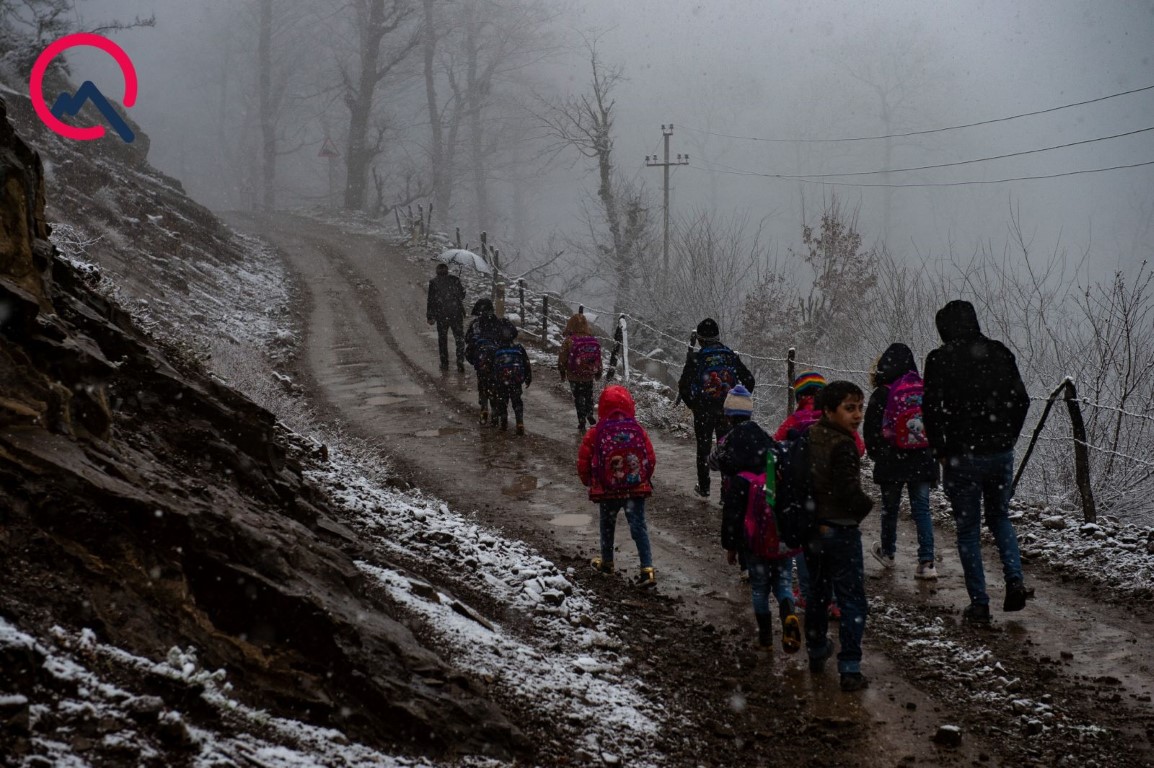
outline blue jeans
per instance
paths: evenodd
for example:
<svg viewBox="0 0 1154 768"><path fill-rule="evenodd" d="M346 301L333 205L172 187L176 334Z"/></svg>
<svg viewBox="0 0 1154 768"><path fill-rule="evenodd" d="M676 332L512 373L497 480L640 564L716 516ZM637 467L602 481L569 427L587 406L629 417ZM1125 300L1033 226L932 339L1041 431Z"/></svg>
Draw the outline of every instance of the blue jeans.
<svg viewBox="0 0 1154 768"><path fill-rule="evenodd" d="M1009 504L1012 494L1014 455L1012 450L998 454L953 456L946 461L943 472L944 490L950 501L956 525L959 556L963 567L965 583L972 604L989 605L981 551L982 504L984 500L986 525L993 536L1002 562L1006 584L1023 582L1019 547L1014 528L1009 518Z"/></svg>
<svg viewBox="0 0 1154 768"><path fill-rule="evenodd" d="M864 589L864 569L860 529L855 526L833 526L824 524L819 526L818 536L808 547L806 557L810 578L805 625L807 650L810 658L818 658L829 654L828 624L829 620L828 611L818 608L828 605L835 596L840 610L838 668L840 674L860 673L861 647L868 610Z"/></svg>
<svg viewBox="0 0 1154 768"><path fill-rule="evenodd" d="M789 600L789 611L793 610L792 585L792 574L789 566L791 562L790 558L772 559L761 558L746 551L744 560L748 568L754 615L769 615L771 611L769 599L771 587L780 607L783 601Z"/></svg>
<svg viewBox="0 0 1154 768"><path fill-rule="evenodd" d="M892 557L896 552L897 525L903 485L908 487L911 514L916 526L918 541L918 563L932 562L934 558L934 537L929 505L930 484L926 481L910 481L884 484L880 486L882 507L881 522L881 548L883 553Z"/></svg>
<svg viewBox="0 0 1154 768"><path fill-rule="evenodd" d="M614 547L615 529L618 512L624 509L631 535L637 547L641 567L652 567L652 554L644 512L645 498L629 498L625 499L613 499L600 502L600 542L602 562L610 562L614 561Z"/></svg>

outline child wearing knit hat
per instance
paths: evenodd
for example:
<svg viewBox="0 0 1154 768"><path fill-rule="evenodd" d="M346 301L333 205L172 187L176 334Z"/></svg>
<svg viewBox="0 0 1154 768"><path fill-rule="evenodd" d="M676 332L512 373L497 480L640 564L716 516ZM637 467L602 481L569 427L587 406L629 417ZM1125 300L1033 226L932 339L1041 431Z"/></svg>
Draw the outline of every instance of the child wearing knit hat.
<svg viewBox="0 0 1154 768"><path fill-rule="evenodd" d="M722 526L722 545L727 553L727 561L748 570L759 646L767 649L772 645L773 625L770 603L771 594L777 598L782 629L782 649L789 654L800 650L802 637L800 622L796 614L791 592L792 573L791 556L766 557L755 553L747 539L745 517L752 487L750 477L761 477L763 483L767 465L767 454L773 442L769 436L752 418L754 406L750 392L739 383L729 391L724 402L723 413L731 426L709 456L709 467L721 472Z"/></svg>

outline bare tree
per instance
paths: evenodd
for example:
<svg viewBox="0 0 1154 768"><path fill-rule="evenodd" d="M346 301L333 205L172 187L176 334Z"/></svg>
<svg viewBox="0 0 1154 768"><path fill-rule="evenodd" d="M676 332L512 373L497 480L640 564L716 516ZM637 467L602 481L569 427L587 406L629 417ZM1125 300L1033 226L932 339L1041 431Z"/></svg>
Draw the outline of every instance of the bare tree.
<svg viewBox="0 0 1154 768"><path fill-rule="evenodd" d="M386 133L383 123L376 126L374 135L370 138L370 123L374 114L380 86L407 58L421 41L420 30L411 30L409 23L416 9L406 0L353 0L350 4L353 10L357 38L354 52L356 59L355 68L343 62L340 66L345 104L349 111L349 125L345 157L346 179L344 206L349 209L363 209L366 204L368 180L373 161L382 151Z"/></svg>

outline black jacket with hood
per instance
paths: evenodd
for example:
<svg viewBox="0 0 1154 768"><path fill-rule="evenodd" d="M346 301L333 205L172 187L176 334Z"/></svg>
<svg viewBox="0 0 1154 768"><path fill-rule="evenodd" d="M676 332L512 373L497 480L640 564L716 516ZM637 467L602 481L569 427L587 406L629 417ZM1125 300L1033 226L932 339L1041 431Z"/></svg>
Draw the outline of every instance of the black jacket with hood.
<svg viewBox="0 0 1154 768"><path fill-rule="evenodd" d="M923 411L926 430L934 455L940 457L968 454L985 455L1012 450L1021 430L1029 408L1029 399L1013 355L1005 345L982 335L973 304L956 299L945 305L936 315L936 325L944 344L929 354L925 365Z"/></svg>
<svg viewBox="0 0 1154 768"><path fill-rule="evenodd" d="M863 436L870 457L874 463L873 480L880 485L904 482L929 482L936 485L939 476L938 465L934 460L929 448L912 450L900 449L884 438L882 432L882 423L891 384L902 376L918 370L913 353L904 343L894 343L887 348L879 360L873 379L875 388L870 396L864 419Z"/></svg>

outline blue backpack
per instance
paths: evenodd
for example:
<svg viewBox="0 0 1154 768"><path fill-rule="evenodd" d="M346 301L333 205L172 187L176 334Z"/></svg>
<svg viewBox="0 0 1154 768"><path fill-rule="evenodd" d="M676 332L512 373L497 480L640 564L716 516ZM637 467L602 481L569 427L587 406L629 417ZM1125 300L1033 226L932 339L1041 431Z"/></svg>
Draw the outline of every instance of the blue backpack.
<svg viewBox="0 0 1154 768"><path fill-rule="evenodd" d="M506 387L520 387L525 381L525 371L523 363L522 348L518 346L508 346L497 349L492 356L492 376L496 384Z"/></svg>
<svg viewBox="0 0 1154 768"><path fill-rule="evenodd" d="M733 351L722 345L718 345L699 350L697 360L697 375L691 384L691 394L694 401L703 404L720 406L729 392L737 383L737 356Z"/></svg>
<svg viewBox="0 0 1154 768"><path fill-rule="evenodd" d="M467 358L480 375L490 375L492 371L494 355L499 347L497 342L489 338L482 336L476 339L471 350L467 350Z"/></svg>
<svg viewBox="0 0 1154 768"><path fill-rule="evenodd" d="M775 443L767 456L767 475L774 472L776 479L775 488L767 489L767 501L774 511L778 535L787 548L801 548L814 537L817 528L816 507L813 497L810 464L809 434L791 440ZM772 498L768 498L768 492L772 492Z"/></svg>

